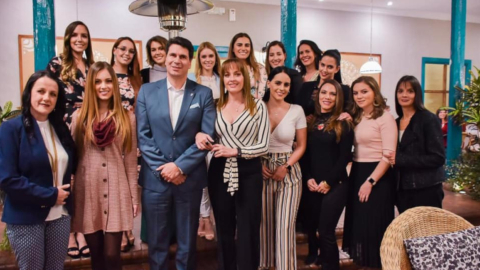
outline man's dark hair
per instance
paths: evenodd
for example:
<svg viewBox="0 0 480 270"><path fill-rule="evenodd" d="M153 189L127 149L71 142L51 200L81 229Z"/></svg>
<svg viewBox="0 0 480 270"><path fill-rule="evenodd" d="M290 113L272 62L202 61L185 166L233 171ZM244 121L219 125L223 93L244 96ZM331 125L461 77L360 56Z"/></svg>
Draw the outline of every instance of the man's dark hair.
<svg viewBox="0 0 480 270"><path fill-rule="evenodd" d="M192 60L194 52L194 49L192 43L187 39L180 37L177 37L170 39L167 44L166 53L168 56L168 52L171 45L175 44L187 49L188 49L189 55L189 60Z"/></svg>

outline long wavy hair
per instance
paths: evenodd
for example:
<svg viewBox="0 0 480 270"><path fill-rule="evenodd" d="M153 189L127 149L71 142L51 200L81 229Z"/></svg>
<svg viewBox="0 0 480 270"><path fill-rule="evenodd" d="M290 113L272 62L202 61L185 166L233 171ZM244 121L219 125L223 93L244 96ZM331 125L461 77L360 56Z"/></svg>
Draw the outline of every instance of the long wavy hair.
<svg viewBox="0 0 480 270"><path fill-rule="evenodd" d="M386 108L386 103L380 91L380 88L377 82L373 77L367 76L361 76L352 83L350 91L351 97L354 97L353 92L354 86L359 83L365 83L374 93L374 108L371 115L371 119L375 119L383 115ZM355 124L358 124L362 120L363 109L360 108L355 101L352 104L352 108L351 110L353 119Z"/></svg>
<svg viewBox="0 0 480 270"><path fill-rule="evenodd" d="M95 145L95 141L93 131L93 125L100 120L99 105L99 101L95 84L95 80L99 72L106 69L112 78L113 90L113 95L109 103L109 114L106 119L107 120L111 118L115 121L116 131L116 136L120 136L120 141L123 142L123 150L129 153L132 149L132 132L136 132L131 127L130 119L127 112L122 105L118 81L114 69L106 62L101 61L92 65L87 77L84 100L83 104L78 113L78 119L74 127L75 131L75 141L77 144L79 154L83 155L85 146L91 143Z"/></svg>
<svg viewBox="0 0 480 270"><path fill-rule="evenodd" d="M271 66L269 61L270 59L269 57L270 49L275 46L279 46L283 52L285 56L285 61L287 56L286 54L286 50L285 47L283 43L277 40L270 42L266 50L266 55L265 66L267 74L271 74L270 73L273 68Z"/></svg>
<svg viewBox="0 0 480 270"><path fill-rule="evenodd" d="M235 59L237 58L234 52L234 46L238 38L244 37L248 38L250 43L250 53L249 57L245 60L248 66L249 66L253 69L254 75L255 80L258 81L260 80L260 67L255 57L254 49L252 41L250 37L247 33L237 33L232 39L229 47L228 58L229 59Z"/></svg>
<svg viewBox="0 0 480 270"><path fill-rule="evenodd" d="M221 64L219 55L215 47L212 43L208 42L204 42L199 45L197 51L195 71L195 76L197 80L197 83L201 84L201 78L200 78L202 71L203 67L202 67L200 55L201 53L204 49L208 49L212 50L215 56L215 64L213 68L213 72L217 75L220 76L220 70Z"/></svg>
<svg viewBox="0 0 480 270"><path fill-rule="evenodd" d="M127 40L131 42L135 51L132 60L128 66L127 69L127 73L129 80L131 84L134 89L135 97L137 97L140 88L142 83L142 79L140 73L140 69L138 57L138 52L134 42L130 37L121 37L117 39L112 48L111 56L110 65L113 66L115 62L115 59L114 50L118 48L119 45L122 41Z"/></svg>
<svg viewBox="0 0 480 270"><path fill-rule="evenodd" d="M224 76L227 71L231 71L235 67L241 72L244 79L243 85L242 94L245 100L245 106L249 111L250 115L254 115L256 110L256 106L254 98L251 93L250 81L249 77L249 73L245 64L241 60L237 59L229 59L222 63L220 78L221 79L220 86L220 96L219 100L217 104L217 110L220 110L227 104L229 95L225 87Z"/></svg>
<svg viewBox="0 0 480 270"><path fill-rule="evenodd" d="M395 106L396 112L399 117L403 117L403 110L400 104L399 103L397 94L401 85L403 84L410 83L411 86L415 93L414 103L413 104L416 111L419 111L426 110L423 103L423 96L421 86L418 80L413 76L409 75L404 75L406 76L401 77L396 86L395 95Z"/></svg>
<svg viewBox="0 0 480 270"><path fill-rule="evenodd" d="M69 129L64 121L64 117L66 112L65 102L66 104L65 92L60 86L58 80L49 72L45 70L41 71L38 71L31 75L27 82L22 95L22 108L21 113L23 117L23 124L27 133L29 138L34 138L34 127L33 122L35 120L31 113L31 103L32 89L37 81L42 78L48 78L55 82L58 88L57 100L53 111L48 115L48 119L65 149L74 149L75 145L72 138Z"/></svg>
<svg viewBox="0 0 480 270"><path fill-rule="evenodd" d="M314 62L316 70L318 70L319 66L319 62L322 56L322 52L321 50L316 43L310 40L301 40L297 48L297 57L295 62L295 66L300 68L300 72L303 77L306 73L306 68L303 64L300 58L300 46L304 45L308 45L311 49L313 52L315 56Z"/></svg>
<svg viewBox="0 0 480 270"><path fill-rule="evenodd" d="M67 84L71 81L76 79L77 69L75 61L70 43L72 36L77 26L81 25L85 27L87 31L88 35L88 43L87 47L85 51L86 59L86 64L87 68L94 63L93 51L92 46L90 34L88 27L84 23L80 21L74 21L68 25L65 31L64 38L64 43L63 52L59 55L62 60L62 68L60 73L60 77L63 82Z"/></svg>
<svg viewBox="0 0 480 270"><path fill-rule="evenodd" d="M339 143L343 130L342 125L342 121L338 120L338 117L342 114L343 110L343 106L344 100L343 91L341 86L336 80L332 79L328 79L323 82L315 95L314 100L315 110L313 114L313 118L309 121L308 125L308 129L312 131L315 127L315 124L318 118L322 115L320 102L319 101L319 97L323 87L328 84L333 85L336 91L336 98L334 107L332 109L330 118L326 122L324 130L325 132L334 131L336 135L336 142ZM349 121L345 121L351 129L351 124Z"/></svg>

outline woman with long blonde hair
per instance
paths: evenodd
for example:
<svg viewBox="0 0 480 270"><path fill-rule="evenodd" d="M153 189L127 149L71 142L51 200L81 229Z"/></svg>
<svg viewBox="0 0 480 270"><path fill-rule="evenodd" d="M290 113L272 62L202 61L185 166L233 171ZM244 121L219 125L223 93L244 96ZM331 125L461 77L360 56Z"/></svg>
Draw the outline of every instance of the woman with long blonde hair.
<svg viewBox="0 0 480 270"><path fill-rule="evenodd" d="M82 21L74 21L67 26L64 36L63 52L58 56L53 57L45 68L56 77L60 87L59 91L64 91L66 100L65 104L66 108L64 118L67 125L70 129L71 117L74 112L82 106L85 83L89 67L94 63L92 44L89 29ZM89 257L90 253L83 236L81 233L72 232L70 235L67 255L73 258ZM86 58L82 57L85 53Z"/></svg>
<svg viewBox="0 0 480 270"><path fill-rule="evenodd" d="M262 64L258 63L255 57L253 45L252 41L249 35L245 33L237 33L232 39L229 48L228 59L237 59L244 63L248 71L250 81L251 93L254 98L261 99L265 92L266 84L268 75L265 68Z"/></svg>
<svg viewBox="0 0 480 270"><path fill-rule="evenodd" d="M214 45L209 42L204 42L199 45L197 50L196 63L194 76L189 76L189 78L211 89L214 101L217 102L220 96L220 68L221 64L219 55ZM198 231L197 233L200 237L204 237L208 240L213 240L214 236L213 226L210 218L211 204L208 192L208 188L204 188L200 208L200 218ZM209 163L213 155L210 153L206 156L207 166L209 166Z"/></svg>
<svg viewBox="0 0 480 270"><path fill-rule="evenodd" d="M113 69L107 62L98 62L92 65L88 75L84 103L81 109L74 113L72 120L72 134L77 146L79 157L79 161L76 173L76 183L74 191L74 215L72 225L74 231L83 232L91 251L92 261L92 269L121 269L120 248L123 231L133 230L133 217L137 216L138 202L137 178L136 129L134 114L123 108L118 83Z"/></svg>

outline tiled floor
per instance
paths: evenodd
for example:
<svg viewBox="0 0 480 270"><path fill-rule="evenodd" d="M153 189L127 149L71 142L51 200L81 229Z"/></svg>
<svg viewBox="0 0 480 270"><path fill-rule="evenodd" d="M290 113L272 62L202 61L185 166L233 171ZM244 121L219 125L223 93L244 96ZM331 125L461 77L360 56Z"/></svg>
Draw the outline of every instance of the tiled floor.
<svg viewBox="0 0 480 270"><path fill-rule="evenodd" d="M476 226L480 226L480 201L475 201L466 195L453 193L449 191L445 191L444 208L454 213L463 217ZM122 254L122 259L125 263L124 270L149 270L147 258L147 246L139 240L140 217L135 218L134 233L136 237L135 245L130 252ZM207 241L203 238L199 238L197 248L198 252L197 261L197 270L216 270L218 267L216 256L216 245L215 241ZM306 269L303 265L303 261L307 253L307 245L302 236L298 236L297 254L299 269ZM13 254L6 252L0 252L0 269L14 269L15 260ZM75 260L67 259L66 264L66 269L88 269L89 259L81 259ZM348 259L348 255L342 252L342 270L351 270L356 269ZM170 262L170 269L175 270L173 252L176 247L172 246L172 254ZM338 225L341 232L343 225L343 215ZM4 232L3 231L5 224L0 223L0 232ZM3 233L0 236L0 241L3 237Z"/></svg>

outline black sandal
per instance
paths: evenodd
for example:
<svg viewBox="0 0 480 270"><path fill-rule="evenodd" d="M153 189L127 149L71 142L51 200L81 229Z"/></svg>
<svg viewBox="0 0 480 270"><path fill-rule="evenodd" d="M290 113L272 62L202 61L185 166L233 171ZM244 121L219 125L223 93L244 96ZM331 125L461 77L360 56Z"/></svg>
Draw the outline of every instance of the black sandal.
<svg viewBox="0 0 480 270"><path fill-rule="evenodd" d="M87 249L88 249L88 245L87 245L83 246L83 247L79 249L79 254L80 252L79 256L81 256L85 258L89 258L90 256L90 251L87 253L82 252Z"/></svg>
<svg viewBox="0 0 480 270"><path fill-rule="evenodd" d="M73 259L77 259L81 257L81 254L79 249L77 248L79 247L70 247L72 248L68 248L67 251L67 255ZM69 253L74 251L76 251L80 252L76 255L73 255Z"/></svg>

